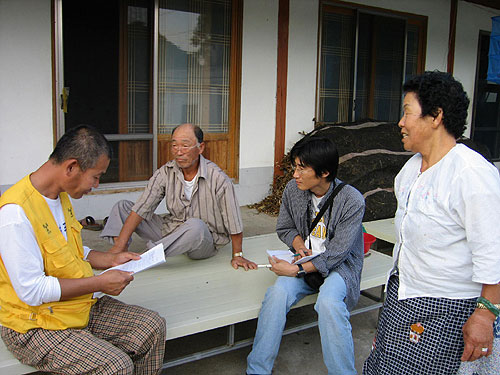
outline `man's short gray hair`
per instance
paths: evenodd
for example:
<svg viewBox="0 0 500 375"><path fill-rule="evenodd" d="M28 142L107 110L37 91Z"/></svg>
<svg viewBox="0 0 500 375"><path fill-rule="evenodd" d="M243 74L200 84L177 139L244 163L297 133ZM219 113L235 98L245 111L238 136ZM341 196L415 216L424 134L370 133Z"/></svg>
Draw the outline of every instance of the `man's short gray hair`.
<svg viewBox="0 0 500 375"><path fill-rule="evenodd" d="M199 126L191 124L192 123L185 123L187 124L182 124L177 126L173 129L171 134L173 135L174 133L180 126L187 125L191 126L198 143L202 143L204 140L204 134L202 130Z"/></svg>
<svg viewBox="0 0 500 375"><path fill-rule="evenodd" d="M92 168L96 165L100 157L103 155L110 159L112 158L112 149L110 144L101 133L91 126L87 125L81 125L71 129L63 135L57 143L55 149L48 158L58 164L70 159L76 159L82 171Z"/></svg>

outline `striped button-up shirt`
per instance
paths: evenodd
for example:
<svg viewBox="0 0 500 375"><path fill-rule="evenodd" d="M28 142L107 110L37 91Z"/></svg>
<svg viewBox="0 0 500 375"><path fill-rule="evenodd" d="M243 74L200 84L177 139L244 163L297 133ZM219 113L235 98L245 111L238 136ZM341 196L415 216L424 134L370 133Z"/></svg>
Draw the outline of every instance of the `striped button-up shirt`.
<svg viewBox="0 0 500 375"><path fill-rule="evenodd" d="M173 160L168 162L157 170L150 179L145 191L131 209L145 219L151 219L154 212L164 197L168 212L163 221L162 235L165 236L171 233L189 218L199 218L206 223L213 237L215 245L224 245L230 241L230 235L241 233L243 228L239 206L232 182L226 174L214 163L200 155L200 165L190 200L185 196L183 172Z"/></svg>

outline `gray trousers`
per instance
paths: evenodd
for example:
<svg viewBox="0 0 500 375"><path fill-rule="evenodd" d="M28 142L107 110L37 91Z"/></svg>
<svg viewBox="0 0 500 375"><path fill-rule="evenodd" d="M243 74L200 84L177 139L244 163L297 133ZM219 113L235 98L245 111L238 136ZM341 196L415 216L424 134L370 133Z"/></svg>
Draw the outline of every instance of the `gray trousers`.
<svg viewBox="0 0 500 375"><path fill-rule="evenodd" d="M181 254L185 254L192 259L204 259L212 256L217 253L217 249L214 244L212 236L206 224L201 220L197 218L189 218L173 232L162 238L162 231L163 219L158 215L154 214L151 220L143 220L138 226L135 231L140 237L148 242L148 247L150 248L160 243L164 245L165 256L173 256ZM122 228L123 224L131 212L134 203L127 200L121 200L113 206L106 224L100 236L111 240L119 235Z"/></svg>

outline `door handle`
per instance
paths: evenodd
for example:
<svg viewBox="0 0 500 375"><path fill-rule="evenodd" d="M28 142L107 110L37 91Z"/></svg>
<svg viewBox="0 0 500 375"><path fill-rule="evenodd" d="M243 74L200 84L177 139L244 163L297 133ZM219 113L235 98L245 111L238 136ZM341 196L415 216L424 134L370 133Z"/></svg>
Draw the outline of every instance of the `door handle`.
<svg viewBox="0 0 500 375"><path fill-rule="evenodd" d="M63 87L61 96L61 108L65 114L66 112L67 114L68 107L67 107L70 88L68 87Z"/></svg>

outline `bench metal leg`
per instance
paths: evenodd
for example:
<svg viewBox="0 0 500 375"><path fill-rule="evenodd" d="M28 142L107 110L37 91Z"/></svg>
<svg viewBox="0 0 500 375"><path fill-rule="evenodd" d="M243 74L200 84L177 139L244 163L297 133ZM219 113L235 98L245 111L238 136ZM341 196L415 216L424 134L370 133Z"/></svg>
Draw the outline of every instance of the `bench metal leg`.
<svg viewBox="0 0 500 375"><path fill-rule="evenodd" d="M218 347L195 353L172 360L167 361L163 364L162 369L173 367L209 357L240 349L249 346L253 344L253 338L235 341L235 325L233 324L228 326L227 339L227 344ZM380 311L383 304L384 294L384 286L382 286L380 297L362 291L361 294L377 303L351 311L351 316L376 309L379 309L378 317L380 317ZM317 320L312 322L303 324L285 329L283 333L283 336L301 331L307 329L316 327L318 324ZM378 325L378 318L377 320L377 327Z"/></svg>
<svg viewBox="0 0 500 375"><path fill-rule="evenodd" d="M253 341L253 338L242 340L235 342L235 325L233 324L228 326L227 343L224 345L215 348L202 351L176 359L167 361L163 364L162 369L164 369L180 365L194 361L225 353L231 351L235 350L252 345Z"/></svg>

